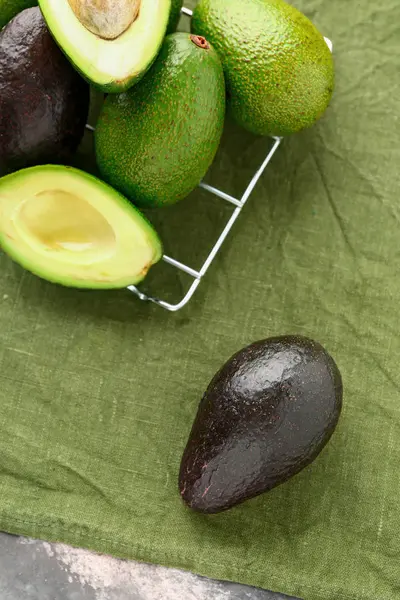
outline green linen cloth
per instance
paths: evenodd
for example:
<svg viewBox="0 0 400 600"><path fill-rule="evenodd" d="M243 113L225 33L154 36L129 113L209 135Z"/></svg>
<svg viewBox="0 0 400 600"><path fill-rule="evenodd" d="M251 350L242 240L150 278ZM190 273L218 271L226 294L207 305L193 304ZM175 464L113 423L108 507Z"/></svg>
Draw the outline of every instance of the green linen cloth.
<svg viewBox="0 0 400 600"><path fill-rule="evenodd" d="M307 600L394 600L400 597L400 344L399 325L400 285L400 37L400 2L389 0L382 4L364 0L303 0L296 3L334 43L338 83L332 104L323 120L312 129L284 141L221 252L188 307L175 315L136 299L127 292L84 292L53 286L31 275L0 255L0 527L5 531L74 544L106 553L188 569L211 577L239 581L299 596ZM179 462L199 400L212 375L232 353L253 340L282 333L301 333L320 340L335 357L344 379L344 407L339 427L325 450L312 465L283 486L221 515L203 516L190 512L181 502L177 487ZM179 206L151 214L171 254L198 267L231 209L222 201L198 191ZM207 180L238 196L267 151L268 140L251 137L228 123L223 147ZM189 281L168 267L159 267L146 285L161 295L177 299Z"/></svg>

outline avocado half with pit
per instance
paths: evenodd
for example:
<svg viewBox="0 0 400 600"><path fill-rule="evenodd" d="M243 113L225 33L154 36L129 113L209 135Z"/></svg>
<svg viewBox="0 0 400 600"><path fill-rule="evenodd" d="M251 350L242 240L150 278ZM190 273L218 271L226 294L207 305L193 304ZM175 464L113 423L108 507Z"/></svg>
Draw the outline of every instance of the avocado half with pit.
<svg viewBox="0 0 400 600"><path fill-rule="evenodd" d="M171 0L38 0L41 10L52 35L76 68L89 82L108 93L120 92L129 88L147 72L156 57L166 33L171 11Z"/></svg>
<svg viewBox="0 0 400 600"><path fill-rule="evenodd" d="M95 177L75 168L51 165L23 169L0 179L0 245L9 256L29 271L49 281L71 287L99 289L121 288L138 283L145 277L150 267L161 259L162 245L158 235L142 214L119 193Z"/></svg>

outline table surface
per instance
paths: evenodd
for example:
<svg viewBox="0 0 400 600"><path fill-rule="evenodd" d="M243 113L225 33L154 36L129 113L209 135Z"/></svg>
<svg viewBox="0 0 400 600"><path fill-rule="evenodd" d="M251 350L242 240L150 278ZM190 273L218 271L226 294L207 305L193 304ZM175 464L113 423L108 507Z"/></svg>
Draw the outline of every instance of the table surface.
<svg viewBox="0 0 400 600"><path fill-rule="evenodd" d="M212 581L189 573L154 565L118 560L110 557L100 556L82 549L77 549L61 544L54 544L0 533L0 600L181 600L289 600L288 596L281 595L236 584Z"/></svg>

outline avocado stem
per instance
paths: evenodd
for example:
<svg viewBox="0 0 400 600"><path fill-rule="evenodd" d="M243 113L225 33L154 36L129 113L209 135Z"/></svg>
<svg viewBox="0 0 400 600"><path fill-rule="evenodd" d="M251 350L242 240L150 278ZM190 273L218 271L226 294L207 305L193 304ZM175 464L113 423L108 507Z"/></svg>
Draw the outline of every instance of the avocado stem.
<svg viewBox="0 0 400 600"><path fill-rule="evenodd" d="M192 34L190 37L191 41L200 48L208 50L210 48L210 44L209 43L203 36L195 35Z"/></svg>

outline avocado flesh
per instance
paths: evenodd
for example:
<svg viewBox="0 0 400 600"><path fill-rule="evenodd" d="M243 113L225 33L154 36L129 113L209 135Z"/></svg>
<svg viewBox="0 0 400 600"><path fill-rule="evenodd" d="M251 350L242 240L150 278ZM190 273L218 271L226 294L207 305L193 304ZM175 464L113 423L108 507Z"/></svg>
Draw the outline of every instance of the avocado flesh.
<svg viewBox="0 0 400 600"><path fill-rule="evenodd" d="M299 336L282 336L253 343L233 356L213 378L201 402L182 458L179 479L180 493L186 504L195 511L206 513L218 513L265 492L285 482L313 461L328 442L336 427L342 407L342 382L340 373L333 359L318 342Z"/></svg>
<svg viewBox="0 0 400 600"><path fill-rule="evenodd" d="M283 0L200 0L195 9L190 27L194 33L205 36L220 54L226 78L230 112L239 125L257 135L285 136L299 131L314 124L322 115L330 102L334 85L334 68L332 55L322 35L306 16Z"/></svg>
<svg viewBox="0 0 400 600"><path fill-rule="evenodd" d="M75 168L49 165L24 169L0 179L0 245L14 260L33 273L52 282L71 287L90 288L119 288L138 283L144 278L150 267L162 257L162 245L156 233L144 217L120 194L98 179Z"/></svg>
<svg viewBox="0 0 400 600"><path fill-rule="evenodd" d="M196 43L196 36L179 32L166 37L153 67L139 83L127 92L118 96L111 95L106 98L99 117L95 134L96 160L103 178L139 206L148 208L170 205L186 197L199 183L206 173L213 160L219 146L224 125L225 109L225 85L221 63L216 51L205 41Z"/></svg>
<svg viewBox="0 0 400 600"><path fill-rule="evenodd" d="M150 67L156 57L166 33L171 7L171 0L141 0L138 14L130 25L116 39L105 39L87 28L80 20L70 4L69 0L39 0L39 4L50 31L59 45L78 71L95 86L108 93L120 92L127 89L136 83Z"/></svg>

